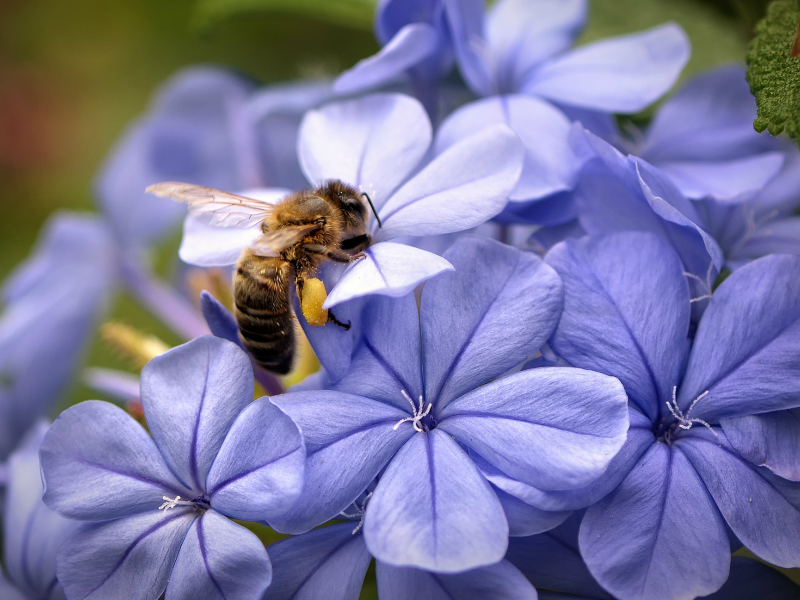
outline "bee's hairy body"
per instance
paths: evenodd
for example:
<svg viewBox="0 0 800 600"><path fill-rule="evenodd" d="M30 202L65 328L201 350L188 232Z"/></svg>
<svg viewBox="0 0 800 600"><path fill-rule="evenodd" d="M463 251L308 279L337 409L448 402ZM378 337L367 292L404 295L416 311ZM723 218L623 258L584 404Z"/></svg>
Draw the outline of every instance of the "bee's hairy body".
<svg viewBox="0 0 800 600"><path fill-rule="evenodd" d="M296 284L298 296L302 296L303 282L314 275L321 262L328 260L347 263L357 258L343 249L353 250L366 246L369 240L366 230L366 210L355 188L338 181L329 181L318 189L301 191L288 196L279 203L260 226L265 234L281 230L315 226L301 240L285 248L275 257L258 255L251 247L245 249L237 262L234 277L235 316L239 327L241 339L255 361L265 369L280 374L288 373L292 366L295 342L295 326L290 297L290 285L293 278Z"/></svg>

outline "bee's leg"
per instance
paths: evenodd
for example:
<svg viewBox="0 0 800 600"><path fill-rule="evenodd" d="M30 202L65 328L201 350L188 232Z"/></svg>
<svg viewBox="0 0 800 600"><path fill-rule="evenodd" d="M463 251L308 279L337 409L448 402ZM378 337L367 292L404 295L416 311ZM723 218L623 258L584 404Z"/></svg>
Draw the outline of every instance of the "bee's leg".
<svg viewBox="0 0 800 600"><path fill-rule="evenodd" d="M295 279L297 297L302 307L302 299L303 287L305 280L305 276L297 275Z"/></svg>
<svg viewBox="0 0 800 600"><path fill-rule="evenodd" d="M342 241L340 244L341 250L351 250L358 247L362 245L369 245L370 239L369 234L363 234Z"/></svg>
<svg viewBox="0 0 800 600"><path fill-rule="evenodd" d="M301 247L308 252L325 256L333 261L346 264L362 258L366 258L366 255L362 253L353 256L342 250L337 248L330 248L326 246L317 244L305 244Z"/></svg>
<svg viewBox="0 0 800 600"><path fill-rule="evenodd" d="M349 330L351 326L351 322L344 323L340 322L333 314L329 309L328 314L328 321L330 321L346 330Z"/></svg>

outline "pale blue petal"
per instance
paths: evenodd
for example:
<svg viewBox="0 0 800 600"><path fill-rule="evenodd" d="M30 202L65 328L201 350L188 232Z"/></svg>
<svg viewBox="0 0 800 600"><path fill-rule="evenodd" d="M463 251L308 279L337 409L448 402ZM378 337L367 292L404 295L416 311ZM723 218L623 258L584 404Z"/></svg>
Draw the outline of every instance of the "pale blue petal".
<svg viewBox="0 0 800 600"><path fill-rule="evenodd" d="M481 475L469 457L449 435L439 428L427 433L416 433L397 453L382 476L367 507L363 533L370 552L380 561L397 566L414 566L438 572L451 573L495 563L502 559L507 547L508 526L502 506L488 483Z"/></svg>
<svg viewBox="0 0 800 600"><path fill-rule="evenodd" d="M746 547L758 557L775 565L787 568L800 568L800 548L796 542L800 537L800 484L777 477L767 470L753 465L737 453L729 444L723 432L718 429L715 437L703 427L694 429L677 443L689 458L731 529Z"/></svg>
<svg viewBox="0 0 800 600"><path fill-rule="evenodd" d="M644 32L604 40L581 47L547 63L535 72L522 89L526 93L541 96L560 103L609 112L632 113L642 110L665 93L677 79L690 54L689 42L684 30L673 22Z"/></svg>
<svg viewBox="0 0 800 600"><path fill-rule="evenodd" d="M730 443L741 455L756 465L765 467L777 475L792 481L800 481L800 446L797 442L800 438L800 409L787 410L722 420L721 424Z"/></svg>
<svg viewBox="0 0 800 600"><path fill-rule="evenodd" d="M360 93L388 83L433 53L440 42L438 33L434 27L425 23L413 23L405 26L375 55L362 60L353 67L340 75L334 83L333 92L344 95Z"/></svg>
<svg viewBox="0 0 800 600"><path fill-rule="evenodd" d="M382 600L451 600L537 600L537 592L524 576L509 561L503 560L496 564L460 573L451 574L437 573L419 569L398 567L378 561L376 568L378 591Z"/></svg>
<svg viewBox="0 0 800 600"><path fill-rule="evenodd" d="M229 429L240 412L252 401L254 385L251 363L247 354L234 344L213 336L204 336L169 351L151 360L142 371L141 384L142 401L149 428L166 462L179 479L199 494L206 490L206 477Z"/></svg>
<svg viewBox="0 0 800 600"><path fill-rule="evenodd" d="M260 600L270 583L272 576L272 569L266 550L259 539L252 532L209 509L193 522L187 533L174 564L166 592L166 600L181 600L191 598L207 600Z"/></svg>
<svg viewBox="0 0 800 600"><path fill-rule="evenodd" d="M754 232L751 237L745 239L743 244L731 254L730 259L743 259L756 258L770 254L800 254L800 217L790 217L768 222Z"/></svg>
<svg viewBox="0 0 800 600"><path fill-rule="evenodd" d="M278 531L295 534L303 533L328 520L335 518L358 498L396 452L415 433L410 425L394 428L398 422L408 416L408 412L404 412L381 402L354 395L331 391L293 392L275 397L271 400L296 423L305 440L307 454L305 486L298 501L289 512L270 521L270 525Z"/></svg>
<svg viewBox="0 0 800 600"><path fill-rule="evenodd" d="M331 291L323 305L324 308L331 308L343 302L370 294L378 294L395 297L403 296L409 293L420 283L445 271L453 270L452 264L438 255L408 245L389 242L380 242L364 251L365 258L357 261L352 264Z"/></svg>
<svg viewBox="0 0 800 600"><path fill-rule="evenodd" d="M108 396L112 399L122 403L133 402L140 402L139 387L139 379L137 376L127 372L110 369L96 368L89 368L84 371L83 381L87 386Z"/></svg>
<svg viewBox="0 0 800 600"><path fill-rule="evenodd" d="M539 509L493 486L495 493L502 504L509 526L509 537L515 537L530 536L550 530L559 525L572 514L572 511L547 511Z"/></svg>
<svg viewBox="0 0 800 600"><path fill-rule="evenodd" d="M627 232L567 241L555 247L547 254L546 261L561 275L565 288L564 313L550 343L554 351L576 367L599 371L620 378L633 403L653 421L666 410L665 402L671 399L689 350L687 339L690 315L689 290L678 256L663 242L651 233Z"/></svg>
<svg viewBox="0 0 800 600"><path fill-rule="evenodd" d="M198 515L194 510L180 507L164 512L156 509L124 519L83 524L63 545L59 553L57 568L58 578L70 600L106 599L152 600L161 596L166 587L176 558L186 535Z"/></svg>
<svg viewBox="0 0 800 600"><path fill-rule="evenodd" d="M425 285L420 303L426 389L426 400L434 403L436 412L441 411L453 399L495 378L534 355L551 334L558 322L563 302L562 284L556 272L533 254L519 251L494 241L470 236L459 239L444 255L454 263L455 272L443 275Z"/></svg>
<svg viewBox="0 0 800 600"><path fill-rule="evenodd" d="M368 193L377 210L385 203L393 191L412 171L426 154L432 138L431 124L422 105L412 98L397 94L374 94L360 98L333 103L307 113L301 126L298 142L298 152L302 169L311 185L318 185L328 179L339 179Z"/></svg>
<svg viewBox="0 0 800 600"><path fill-rule="evenodd" d="M378 211L384 227L376 232L376 239L383 240L406 235L413 236L434 235L465 230L478 225L499 213L505 205L521 174L524 156L524 147L517 135L501 123L478 132L448 148L399 189Z"/></svg>
<svg viewBox="0 0 800 600"><path fill-rule="evenodd" d="M776 152L771 152L756 156L722 162L701 161L687 162L672 161L655 163L673 181L683 194L690 198L701 198L710 196L723 200L747 199L747 195L760 190L780 171L784 161L784 154Z"/></svg>
<svg viewBox="0 0 800 600"><path fill-rule="evenodd" d="M509 197L512 202L536 199L572 188L576 182L581 163L575 155L569 142L570 122L560 111L548 103L536 98L517 95L486 98L469 104L451 114L438 129L435 146L437 154L475 133L498 124L505 124L519 136L525 147L525 155L521 177Z"/></svg>
<svg viewBox="0 0 800 600"><path fill-rule="evenodd" d="M437 414L438 426L474 450L499 469L524 483L546 490L567 490L586 486L603 474L610 461L623 445L628 428L627 397L618 379L595 372L569 368L541 368L528 370L493 382L453 401Z"/></svg>
<svg viewBox="0 0 800 600"><path fill-rule="evenodd" d="M231 427L208 474L207 487L210 502L215 509L233 518L254 521L264 521L286 512L299 496L304 483L305 448L299 430L291 419L264 397L249 404L239 415Z"/></svg>
<svg viewBox="0 0 800 600"><path fill-rule="evenodd" d="M41 446L42 473L45 486L44 502L52 509L69 518L85 520L105 520L147 511L156 513L164 495L189 497L192 493L180 483L169 470L151 437L125 411L107 402L89 401L67 409L52 425Z"/></svg>
<svg viewBox="0 0 800 600"><path fill-rule="evenodd" d="M622 600L640 599L669 600L706 595L719 589L728 577L730 550L724 522L705 486L703 480L680 449L657 443L643 456L616 490L588 509L581 525L579 539L581 552L592 574L605 589Z"/></svg>
<svg viewBox="0 0 800 600"><path fill-rule="evenodd" d="M737 270L715 291L698 329L682 385L678 391L678 402L684 410L702 393L709 391L695 406L691 416L709 421L795 407L800 403L797 392L800 387L800 256L773 255L758 260Z"/></svg>
<svg viewBox="0 0 800 600"><path fill-rule="evenodd" d="M317 600L321 598L328 600L358 600L367 570L372 558L367 550L362 535L353 533L355 523L347 522L329 526L277 542L268 548L274 569L274 578L263 600Z"/></svg>

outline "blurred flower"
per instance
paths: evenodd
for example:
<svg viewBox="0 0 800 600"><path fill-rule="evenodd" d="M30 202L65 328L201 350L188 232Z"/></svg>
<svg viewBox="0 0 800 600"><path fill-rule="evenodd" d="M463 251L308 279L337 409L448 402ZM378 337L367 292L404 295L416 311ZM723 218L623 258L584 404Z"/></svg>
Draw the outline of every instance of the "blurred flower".
<svg viewBox="0 0 800 600"><path fill-rule="evenodd" d="M354 100L330 104L307 114L301 127L298 148L300 163L309 182L315 187L330 179L339 179L369 194L382 224L372 223L370 231L376 243L364 252L366 259L353 263L330 292L325 309L366 294L405 295L421 282L451 268L447 261L436 255L411 246L387 241L402 236L426 236L464 230L484 222L502 209L519 176L522 160L522 148L517 137L504 126L497 126L468 138L426 161L432 137L430 122L418 101L402 95L377 94ZM180 255L185 262L202 266L221 266L233 264L243 249L262 233L259 228L242 229L214 227L191 215L186 221ZM275 203L287 190L267 190L245 192L250 197Z"/></svg>
<svg viewBox="0 0 800 600"><path fill-rule="evenodd" d="M167 589L167 598L235 594L237 598L261 598L271 579L270 561L262 544L252 533L224 517L252 520L270 519L289 508L302 487L305 452L301 436L291 420L265 398L252 403L253 379L249 360L241 350L229 342L208 336L190 342L152 360L142 372L142 401L152 439L130 416L111 404L91 400L68 409L56 420L41 446L42 472L46 484L45 503L58 513L86 522L65 544L59 556L58 577L70 597L78 599L97 593L107 597L154 598Z"/></svg>
<svg viewBox="0 0 800 600"><path fill-rule="evenodd" d="M496 379L531 356L550 334L559 317L562 296L560 280L538 258L488 240L466 238L458 241L445 255L457 270L428 282L423 289L418 313L415 298L410 295L397 299L373 298L364 303L359 337L322 328L309 338L333 383L332 390L292 392L272 399L298 423L307 444L306 485L300 498L290 511L269 523L280 531L301 533L340 514L359 497L377 475L379 482L365 509L364 534L368 550L382 563L448 573L489 565L503 559L510 527L497 495L475 467L474 452L526 482L550 489L576 489L599 477L622 444L627 421L624 395L618 381L577 369L532 370ZM352 355L344 374L338 373L342 355Z"/></svg>
<svg viewBox="0 0 800 600"><path fill-rule="evenodd" d="M798 485L776 477L766 469L756 467L736 453L719 422L723 420L797 406L797 387L800 380L800 258L783 255L760 259L735 272L714 293L698 327L694 342L689 342L690 298L683 267L674 251L654 235L630 232L567 241L552 249L545 260L563 277L566 307L551 341L552 349L572 365L620 377L630 400L630 427L625 445L599 482L581 490L549 492L522 485L495 469L486 476L502 489L544 510L567 510L589 505L580 530L580 550L593 576L616 598L678 598L708 594L719 589L728 577L730 550L726 524L754 554L779 566L799 566L800 507L797 503Z"/></svg>
<svg viewBox="0 0 800 600"><path fill-rule="evenodd" d="M62 517L45 506L41 499L43 492L38 453L40 444L48 428L47 423L39 422L35 427L31 428L25 440L8 461L8 479L3 527L4 531L3 553L8 580L0 573L0 596L5 600L56 600L65 598L63 590L56 578L56 555L63 541L72 535L78 524Z"/></svg>

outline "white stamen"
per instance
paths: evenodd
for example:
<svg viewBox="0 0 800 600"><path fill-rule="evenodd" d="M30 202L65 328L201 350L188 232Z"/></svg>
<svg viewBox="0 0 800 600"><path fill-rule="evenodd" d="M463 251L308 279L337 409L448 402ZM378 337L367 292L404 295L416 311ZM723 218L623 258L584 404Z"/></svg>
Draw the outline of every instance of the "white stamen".
<svg viewBox="0 0 800 600"><path fill-rule="evenodd" d="M163 495L162 499L166 501L160 506L159 505L159 510L163 510L166 511L179 505L186 506L191 506L195 503L191 501L183 501L179 499L182 498L178 495L173 499Z"/></svg>
<svg viewBox="0 0 800 600"><path fill-rule="evenodd" d="M713 289L712 291L713 283L711 279L713 271L714 265L713 260L710 263L707 271L705 281L698 276L692 273L684 272L683 275L696 281L702 286L706 293L698 297L690 299L690 303L701 301L712 297Z"/></svg>
<svg viewBox="0 0 800 600"><path fill-rule="evenodd" d="M693 400L685 414L682 411L678 405L676 395L677 386L674 386L672 402L668 401L666 403L671 414L676 418L681 429L690 430L694 423L700 423L706 427L716 436L718 435L707 421L697 418L690 418L691 413L698 401L708 395L709 391L705 391ZM669 444L671 436L668 432L665 438Z"/></svg>
<svg viewBox="0 0 800 600"><path fill-rule="evenodd" d="M428 403L426 408L422 395L419 398L419 407L417 407L406 391L401 389L401 393L408 401L411 405L413 413L412 414L413 416L402 419L393 427L393 430L397 430L401 424L407 421L411 421L414 429L418 432L422 432L426 431L425 427L420 421L432 411L432 403Z"/></svg>
<svg viewBox="0 0 800 600"><path fill-rule="evenodd" d="M374 492L371 492L366 495L360 507L357 502L353 502L352 506L354 506L357 512L352 515L341 510L340 514L348 518L354 518L361 517L356 528L351 531L352 535L355 535L363 526L365 518L365 513L367 504Z"/></svg>

